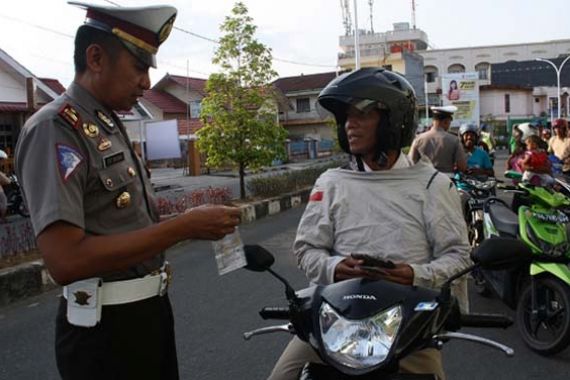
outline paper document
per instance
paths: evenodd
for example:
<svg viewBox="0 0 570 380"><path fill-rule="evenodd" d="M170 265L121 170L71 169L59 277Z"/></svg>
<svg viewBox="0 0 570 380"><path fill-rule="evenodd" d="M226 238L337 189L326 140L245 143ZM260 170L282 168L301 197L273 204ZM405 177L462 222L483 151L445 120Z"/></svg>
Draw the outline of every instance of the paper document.
<svg viewBox="0 0 570 380"><path fill-rule="evenodd" d="M244 247L237 226L235 232L227 235L222 239L212 242L219 274L222 275L243 267L247 264L245 256Z"/></svg>

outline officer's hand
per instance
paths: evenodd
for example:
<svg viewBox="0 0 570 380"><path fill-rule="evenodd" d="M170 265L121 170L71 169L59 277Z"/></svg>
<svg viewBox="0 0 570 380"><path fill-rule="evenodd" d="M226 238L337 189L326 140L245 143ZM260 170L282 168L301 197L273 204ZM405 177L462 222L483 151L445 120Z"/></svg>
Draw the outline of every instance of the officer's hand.
<svg viewBox="0 0 570 380"><path fill-rule="evenodd" d="M188 230L189 238L209 240L216 240L220 239L226 235L234 232L236 227L240 222L240 218L241 212L239 208L220 205L205 205L191 209L181 217L186 221Z"/></svg>
<svg viewBox="0 0 570 380"><path fill-rule="evenodd" d="M359 268L365 262L362 260L357 260L352 257L348 257L336 265L334 275L334 281L337 282L342 280L354 278L359 277L366 277L367 273Z"/></svg>

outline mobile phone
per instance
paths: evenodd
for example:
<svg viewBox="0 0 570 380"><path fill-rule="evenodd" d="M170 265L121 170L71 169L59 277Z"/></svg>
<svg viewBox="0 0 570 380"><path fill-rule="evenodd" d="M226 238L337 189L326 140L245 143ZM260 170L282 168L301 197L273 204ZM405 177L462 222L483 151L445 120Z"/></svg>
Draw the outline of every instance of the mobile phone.
<svg viewBox="0 0 570 380"><path fill-rule="evenodd" d="M366 270L384 268L389 269L393 269L397 266L390 260L385 260L365 254L352 253L351 256L356 259L365 261L361 267L361 268Z"/></svg>

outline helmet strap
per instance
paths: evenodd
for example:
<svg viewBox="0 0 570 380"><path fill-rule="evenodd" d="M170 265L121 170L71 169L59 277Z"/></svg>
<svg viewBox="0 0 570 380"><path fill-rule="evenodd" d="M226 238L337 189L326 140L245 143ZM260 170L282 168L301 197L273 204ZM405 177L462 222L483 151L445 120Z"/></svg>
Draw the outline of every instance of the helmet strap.
<svg viewBox="0 0 570 380"><path fill-rule="evenodd" d="M364 164L361 155L355 155L355 159L357 164L358 170L358 171L363 172L365 171Z"/></svg>

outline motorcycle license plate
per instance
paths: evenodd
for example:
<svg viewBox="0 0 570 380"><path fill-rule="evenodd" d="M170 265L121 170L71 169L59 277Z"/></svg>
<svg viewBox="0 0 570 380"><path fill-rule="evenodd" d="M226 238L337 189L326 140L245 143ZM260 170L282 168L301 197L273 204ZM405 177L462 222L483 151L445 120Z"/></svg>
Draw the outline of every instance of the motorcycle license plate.
<svg viewBox="0 0 570 380"><path fill-rule="evenodd" d="M570 219L564 214L547 214L535 212L531 212L531 216L541 221L549 223L569 223Z"/></svg>
<svg viewBox="0 0 570 380"><path fill-rule="evenodd" d="M468 202L471 207L483 207L485 200L483 200L471 198Z"/></svg>

